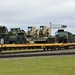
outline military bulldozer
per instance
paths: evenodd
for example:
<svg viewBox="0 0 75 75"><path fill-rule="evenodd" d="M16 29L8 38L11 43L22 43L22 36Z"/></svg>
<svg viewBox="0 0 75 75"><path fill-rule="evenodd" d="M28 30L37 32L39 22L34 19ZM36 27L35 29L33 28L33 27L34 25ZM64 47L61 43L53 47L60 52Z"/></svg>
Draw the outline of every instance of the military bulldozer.
<svg viewBox="0 0 75 75"><path fill-rule="evenodd" d="M10 38L10 43L12 43L21 44L26 43L26 35L25 31L20 29L21 28L11 28L10 32L9 30Z"/></svg>
<svg viewBox="0 0 75 75"><path fill-rule="evenodd" d="M55 38L51 36L50 35L50 30L51 29L47 28L47 26L40 26L39 35L39 37L34 39L34 42L37 43L54 43L55 42Z"/></svg>
<svg viewBox="0 0 75 75"><path fill-rule="evenodd" d="M30 43L32 41L34 43L50 43L56 41L54 40L55 38L51 36L50 37L50 33L49 30L50 32L49 28L46 27L48 26L40 26L40 29L39 30L34 27L28 27L27 35L27 39Z"/></svg>
<svg viewBox="0 0 75 75"><path fill-rule="evenodd" d="M27 33L27 37L33 37L36 29L36 27L29 26L28 29Z"/></svg>
<svg viewBox="0 0 75 75"><path fill-rule="evenodd" d="M42 37L49 37L50 35L48 34L50 34L49 30L50 32L49 28L46 27L48 26L40 26L39 36Z"/></svg>
<svg viewBox="0 0 75 75"><path fill-rule="evenodd" d="M28 29L26 36L28 42L30 43L34 43L33 39L34 40L35 37L36 39L38 36L38 29L35 28L37 27L29 26Z"/></svg>
<svg viewBox="0 0 75 75"><path fill-rule="evenodd" d="M7 27L3 26L0 26L0 44L8 44L10 41L10 37L9 36Z"/></svg>

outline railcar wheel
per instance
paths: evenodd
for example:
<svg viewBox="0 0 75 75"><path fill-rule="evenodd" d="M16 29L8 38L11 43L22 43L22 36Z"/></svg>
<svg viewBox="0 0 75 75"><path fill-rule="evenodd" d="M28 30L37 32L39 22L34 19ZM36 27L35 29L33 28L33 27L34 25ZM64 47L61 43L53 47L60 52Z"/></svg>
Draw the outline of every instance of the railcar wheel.
<svg viewBox="0 0 75 75"><path fill-rule="evenodd" d="M66 46L63 48L67 49L70 47Z"/></svg>
<svg viewBox="0 0 75 75"><path fill-rule="evenodd" d="M47 49L43 48L43 52L44 51Z"/></svg>

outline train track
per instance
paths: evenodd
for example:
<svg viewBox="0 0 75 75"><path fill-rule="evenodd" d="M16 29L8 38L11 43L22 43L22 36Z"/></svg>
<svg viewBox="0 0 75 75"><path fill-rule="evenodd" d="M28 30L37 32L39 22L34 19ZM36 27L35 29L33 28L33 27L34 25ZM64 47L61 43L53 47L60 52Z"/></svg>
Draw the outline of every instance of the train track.
<svg viewBox="0 0 75 75"><path fill-rule="evenodd" d="M10 52L2 53L0 54L0 58L13 58L26 57L33 57L46 56L57 56L61 55L59 56L64 55L75 55L75 50L73 49L69 49L71 50L63 50L49 51L41 51L43 50L30 51L16 52Z"/></svg>

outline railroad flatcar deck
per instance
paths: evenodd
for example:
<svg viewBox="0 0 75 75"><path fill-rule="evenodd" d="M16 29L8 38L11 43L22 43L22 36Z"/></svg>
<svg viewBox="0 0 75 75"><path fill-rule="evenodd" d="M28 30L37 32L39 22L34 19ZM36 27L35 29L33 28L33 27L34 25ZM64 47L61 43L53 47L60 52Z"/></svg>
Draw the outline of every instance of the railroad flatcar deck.
<svg viewBox="0 0 75 75"><path fill-rule="evenodd" d="M47 43L43 44L40 44L30 43L28 44L0 44L0 50L3 50L1 49L5 50L9 48L10 49L15 48L13 49L19 48L20 49L25 48L23 49L28 48L38 48L42 49L46 50L44 49L55 48L63 48L74 47L75 45L75 43L53 43L47 44L49 43L45 44Z"/></svg>

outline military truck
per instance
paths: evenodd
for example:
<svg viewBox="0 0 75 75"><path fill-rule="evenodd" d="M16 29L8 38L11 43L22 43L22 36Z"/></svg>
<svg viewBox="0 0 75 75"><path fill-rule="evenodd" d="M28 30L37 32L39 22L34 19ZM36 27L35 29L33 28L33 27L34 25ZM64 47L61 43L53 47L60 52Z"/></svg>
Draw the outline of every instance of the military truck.
<svg viewBox="0 0 75 75"><path fill-rule="evenodd" d="M75 41L75 37L74 36L71 32L65 31L62 29L57 29L59 30L55 32L55 38L56 42L61 43L70 43Z"/></svg>
<svg viewBox="0 0 75 75"><path fill-rule="evenodd" d="M7 27L3 26L0 26L0 44L8 44L10 41L10 37L9 36Z"/></svg>
<svg viewBox="0 0 75 75"><path fill-rule="evenodd" d="M11 28L10 32L9 30L10 38L10 43L16 43L17 44L26 43L26 35L25 31L20 29L21 28Z"/></svg>

